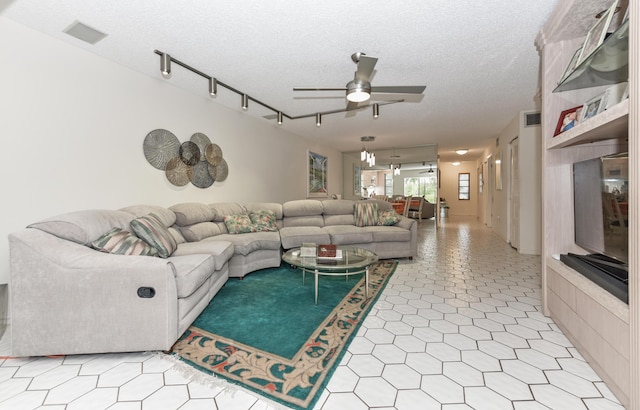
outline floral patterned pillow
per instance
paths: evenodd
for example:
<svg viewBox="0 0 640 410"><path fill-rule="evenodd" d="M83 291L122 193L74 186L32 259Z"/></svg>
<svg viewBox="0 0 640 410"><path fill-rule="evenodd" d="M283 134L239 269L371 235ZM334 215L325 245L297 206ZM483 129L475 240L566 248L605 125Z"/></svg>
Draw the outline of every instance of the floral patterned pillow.
<svg viewBox="0 0 640 410"><path fill-rule="evenodd" d="M393 210L378 211L378 221L377 225L383 226L381 225L387 226L394 225L401 220L401 216Z"/></svg>
<svg viewBox="0 0 640 410"><path fill-rule="evenodd" d="M224 222L230 234L237 234L246 233L257 232L257 228L250 219L249 215L243 214L237 215L228 215L224 217Z"/></svg>
<svg viewBox="0 0 640 410"><path fill-rule="evenodd" d="M278 231L276 215L273 210L258 210L256 211L252 211L249 215L252 222L255 226L258 231L265 231L269 232Z"/></svg>

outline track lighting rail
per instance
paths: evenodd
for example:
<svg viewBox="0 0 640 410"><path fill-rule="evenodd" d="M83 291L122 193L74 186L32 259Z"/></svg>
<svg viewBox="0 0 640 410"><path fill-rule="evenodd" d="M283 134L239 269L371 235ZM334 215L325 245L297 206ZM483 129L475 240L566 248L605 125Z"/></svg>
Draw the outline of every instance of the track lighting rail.
<svg viewBox="0 0 640 410"><path fill-rule="evenodd" d="M354 109L339 109L295 116L290 115L248 95L248 94L237 89L177 59L162 51L156 49L153 52L161 57L161 65L164 56L167 56L169 61L190 71L210 81L214 81L219 86L239 95L242 99L244 104L244 100L247 99L262 106L267 109L272 111L276 114L272 116L265 116L265 118L272 119L277 119L280 125L282 117L292 120L307 118L314 118L317 120L325 115L358 110L369 107L370 105L360 106ZM404 101L403 99L376 103L374 109L374 118L377 118L378 106L399 103ZM321 121L317 121L315 125L320 126ZM339 89L344 91L344 88ZM246 109L244 105L243 108Z"/></svg>

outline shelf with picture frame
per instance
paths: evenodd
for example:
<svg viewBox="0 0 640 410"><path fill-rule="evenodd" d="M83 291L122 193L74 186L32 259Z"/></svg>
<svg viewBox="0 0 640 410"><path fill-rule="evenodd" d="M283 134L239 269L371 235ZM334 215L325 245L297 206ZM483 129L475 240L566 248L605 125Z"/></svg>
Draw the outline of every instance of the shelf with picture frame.
<svg viewBox="0 0 640 410"><path fill-rule="evenodd" d="M629 59L629 20L625 20L616 31L607 36L607 31L617 3L616 1L592 28L587 35L584 42L574 53L562 75L557 86L553 91L554 93L579 89L620 83L628 81Z"/></svg>

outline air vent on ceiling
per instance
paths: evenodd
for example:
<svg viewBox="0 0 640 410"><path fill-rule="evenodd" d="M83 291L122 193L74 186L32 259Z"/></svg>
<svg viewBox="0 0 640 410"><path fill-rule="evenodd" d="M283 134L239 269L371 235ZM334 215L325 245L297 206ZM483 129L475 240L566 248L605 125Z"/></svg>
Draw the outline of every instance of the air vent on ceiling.
<svg viewBox="0 0 640 410"><path fill-rule="evenodd" d="M524 116L524 127L528 127L537 126L541 124L541 113L539 112L534 112L532 113L525 113Z"/></svg>
<svg viewBox="0 0 640 410"><path fill-rule="evenodd" d="M72 36L78 39L86 42L91 44L95 44L99 41L105 38L107 34L93 28L83 23L76 20L63 31L63 32Z"/></svg>

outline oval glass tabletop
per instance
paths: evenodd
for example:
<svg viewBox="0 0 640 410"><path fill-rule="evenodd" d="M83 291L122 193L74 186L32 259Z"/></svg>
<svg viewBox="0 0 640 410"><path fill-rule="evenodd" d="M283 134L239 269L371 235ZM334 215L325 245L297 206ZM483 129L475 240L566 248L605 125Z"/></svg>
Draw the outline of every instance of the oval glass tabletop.
<svg viewBox="0 0 640 410"><path fill-rule="evenodd" d="M343 271L351 269L360 269L368 266L378 261L378 257L374 252L360 248L337 246L337 251L338 257L321 258L317 257L304 257L300 256L300 248L291 249L284 253L282 257L283 261L292 265L312 270L318 269L324 271Z"/></svg>

